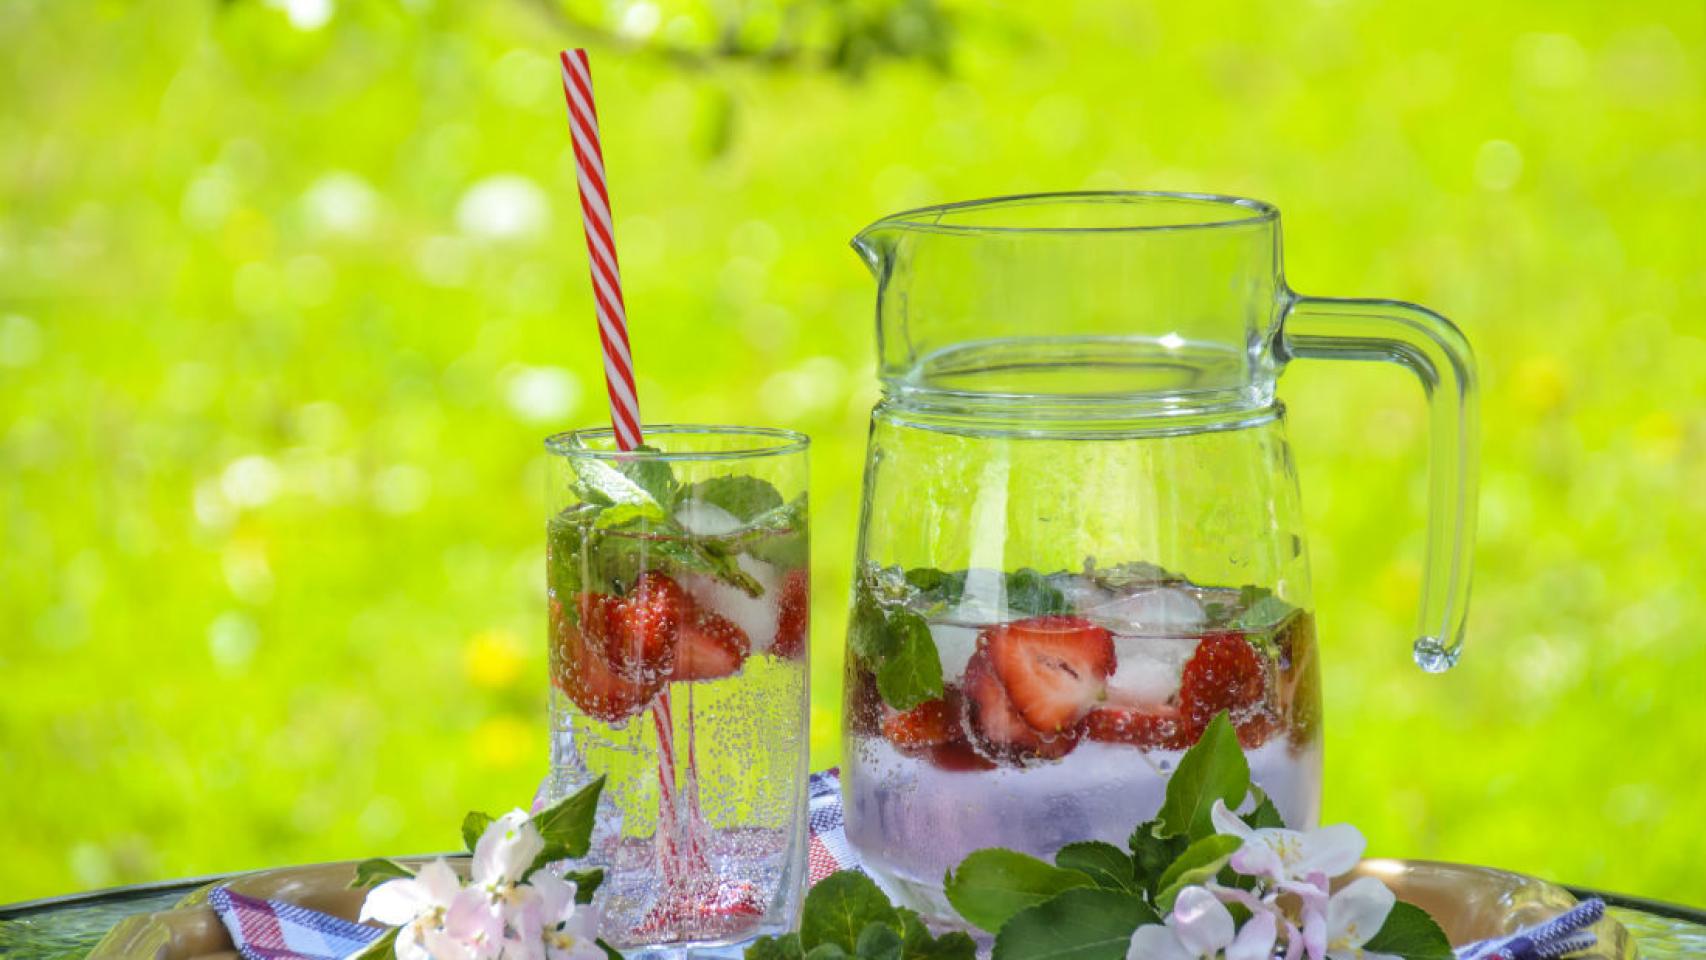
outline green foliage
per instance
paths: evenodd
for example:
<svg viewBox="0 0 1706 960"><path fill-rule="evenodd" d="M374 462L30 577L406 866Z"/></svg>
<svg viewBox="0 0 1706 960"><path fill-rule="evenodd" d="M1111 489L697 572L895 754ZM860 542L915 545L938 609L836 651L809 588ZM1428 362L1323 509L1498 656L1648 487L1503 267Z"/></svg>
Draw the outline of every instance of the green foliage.
<svg viewBox="0 0 1706 960"><path fill-rule="evenodd" d="M528 868L528 873L556 861L584 857L589 850L592 831L595 824L599 799L606 779L600 776L578 791L533 816L532 821L546 845ZM600 871L598 879L603 879Z"/></svg>
<svg viewBox="0 0 1706 960"><path fill-rule="evenodd" d="M988 849L974 852L944 878L944 890L950 903L963 918L986 931L996 932L1019 911L1038 905L1071 888L1092 885L1093 877L1076 870L1061 868L1021 853L1003 849Z"/></svg>
<svg viewBox="0 0 1706 960"><path fill-rule="evenodd" d="M404 866L386 858L370 858L357 864L354 878L350 886L356 888L372 886L388 880L413 877L415 873Z"/></svg>
<svg viewBox="0 0 1706 960"><path fill-rule="evenodd" d="M950 34L918 23L907 3L823 3L791 44L768 14L725 39L715 4L671 2L639 51L539 14L534 2L334 3L324 26L293 27L283 3L157 0L148 4L0 3L0 433L0 783L0 819L11 826L0 902L130 882L450 847L444 814L531 797L546 758L544 610L537 581L547 512L543 435L607 418L554 49L591 44L643 410L649 420L778 424L813 434L813 768L838 761L842 648L873 378L872 287L844 240L876 216L926 203L1032 190L1123 187L1238 191L1282 206L1291 284L1309 293L1394 296L1430 304L1462 325L1481 360L1482 508L1466 659L1445 677L1422 677L1407 658L1419 572L1426 419L1411 380L1390 369L1292 363L1281 379L1325 668L1325 820L1354 820L1384 853L1496 865L1632 894L1697 901L1706 844L1690 803L1706 741L1699 544L1706 541L1706 351L1698 332L1706 304L1688 210L1698 209L1706 25L1693 2L1365 4L1082 2L937 5ZM496 236L478 229L479 188L500 174L537 193L528 230ZM858 84L818 72L835 51L882 50L903 33L917 54L952 36L951 75L884 55L866 59ZM1643 840L1639 858L1557 838L1610 832ZM704 55L684 63L650 49L668 38ZM1236 498L1247 477L1197 477ZM613 20L626 6L574 2ZM753 55L716 58L725 41Z"/></svg>
<svg viewBox="0 0 1706 960"><path fill-rule="evenodd" d="M804 903L800 931L777 937L761 937L746 949L746 960L837 960L851 956L863 960L975 960L976 944L966 934L955 932L934 938L915 911L894 907L870 878L856 871L842 871L825 878L810 890Z"/></svg>
<svg viewBox="0 0 1706 960"><path fill-rule="evenodd" d="M1210 835L1213 831L1210 816L1215 800L1224 801L1229 808L1236 808L1244 799L1250 787L1249 767L1237 740L1236 732L1224 710L1210 722L1196 745L1187 752L1168 781L1165 800L1158 815L1162 827L1171 834L1186 836L1194 840Z"/></svg>
<svg viewBox="0 0 1706 960"><path fill-rule="evenodd" d="M1124 960L1132 934L1141 924L1159 922L1155 911L1132 894L1097 888L1069 889L1046 901L1019 911L998 932L993 953L994 960Z"/></svg>
<svg viewBox="0 0 1706 960"><path fill-rule="evenodd" d="M1392 955L1408 960L1450 960L1454 955L1447 936L1436 922L1421 907L1399 900L1394 905L1380 931L1363 945L1366 952Z"/></svg>

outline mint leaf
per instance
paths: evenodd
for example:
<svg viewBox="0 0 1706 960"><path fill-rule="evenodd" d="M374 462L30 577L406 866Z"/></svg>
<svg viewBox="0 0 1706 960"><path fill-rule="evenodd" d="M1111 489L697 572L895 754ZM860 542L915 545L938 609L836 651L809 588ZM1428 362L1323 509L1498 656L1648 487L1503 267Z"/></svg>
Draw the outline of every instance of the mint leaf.
<svg viewBox="0 0 1706 960"><path fill-rule="evenodd" d="M893 648L876 669L876 683L883 700L896 710L909 710L929 700L940 698L944 691L940 659L926 621L916 613L897 608L888 615L886 624Z"/></svg>
<svg viewBox="0 0 1706 960"><path fill-rule="evenodd" d="M1069 889L1042 903L1017 912L1001 928L996 938L992 960L1124 960L1134 931L1142 924L1160 922L1155 912L1134 895L1096 888Z"/></svg>
<svg viewBox="0 0 1706 960"><path fill-rule="evenodd" d="M893 653L897 644L888 629L888 621L881 607L869 596L861 592L856 601L849 625L849 649L872 671Z"/></svg>
<svg viewBox="0 0 1706 960"><path fill-rule="evenodd" d="M696 501L716 506L744 522L750 522L782 506L784 502L782 495L771 483L757 477L741 475L726 475L699 481L681 489L678 501Z"/></svg>
<svg viewBox="0 0 1706 960"><path fill-rule="evenodd" d="M379 938L348 957L346 960L382 960L395 957L395 944L401 928L396 926L386 930Z"/></svg>
<svg viewBox="0 0 1706 960"><path fill-rule="evenodd" d="M1223 800L1230 809L1241 805L1250 787L1249 769L1226 711L1222 711L1214 717L1197 743L1187 751L1167 783L1166 798L1158 817L1167 832L1196 840L1214 833L1210 816L1214 800Z"/></svg>
<svg viewBox="0 0 1706 960"><path fill-rule="evenodd" d="M1233 623L1234 627L1243 630L1261 630L1278 625L1295 610L1291 605L1274 595L1268 594L1257 599L1240 614Z"/></svg>
<svg viewBox="0 0 1706 960"><path fill-rule="evenodd" d="M1099 586L1117 593L1123 593L1136 586L1149 585L1181 579L1159 566L1149 562L1135 561L1115 565L1109 568L1091 570L1090 576Z"/></svg>
<svg viewBox="0 0 1706 960"><path fill-rule="evenodd" d="M414 872L390 859L382 858L373 858L360 862L355 869L355 877L350 885L351 889L370 886L392 879L411 878L415 876Z"/></svg>
<svg viewBox="0 0 1706 960"><path fill-rule="evenodd" d="M1390 954L1409 960L1451 960L1454 955L1446 934L1424 909L1403 901L1397 901L1377 934L1363 945L1363 950L1370 953Z"/></svg>
<svg viewBox="0 0 1706 960"><path fill-rule="evenodd" d="M1024 568L1004 575L1007 608L1035 616L1068 613L1071 608L1062 592L1048 583L1042 575L1033 569Z"/></svg>
<svg viewBox="0 0 1706 960"><path fill-rule="evenodd" d="M949 932L938 938L933 937L917 912L904 908L895 908L903 941L901 960L975 960L977 949L975 941L968 935L959 931Z"/></svg>
<svg viewBox="0 0 1706 960"><path fill-rule="evenodd" d="M781 511L767 518L762 525L743 535L736 541L736 546L758 559L785 570L803 568L809 565L810 558L806 495L802 494Z"/></svg>
<svg viewBox="0 0 1706 960"><path fill-rule="evenodd" d="M805 953L806 960L842 960L850 955L838 944L825 942L818 945Z"/></svg>
<svg viewBox="0 0 1706 960"><path fill-rule="evenodd" d="M1091 878L1076 870L1062 869L1030 856L1002 848L990 848L974 852L944 878L944 892L955 910L967 921L989 932L999 932L1005 923L1019 911L1036 906L1066 890L1091 885Z"/></svg>
<svg viewBox="0 0 1706 960"><path fill-rule="evenodd" d="M635 484L645 490L653 500L667 509L672 509L677 499L680 487L673 474L672 467L668 461L651 457L618 458L618 469ZM656 454L662 452L655 447L643 444L634 448L634 454Z"/></svg>
<svg viewBox="0 0 1706 960"><path fill-rule="evenodd" d="M780 937L762 936L753 941L746 949L744 955L745 960L802 960L804 952L798 933L788 933Z"/></svg>
<svg viewBox="0 0 1706 960"><path fill-rule="evenodd" d="M832 944L844 952L854 952L860 935L868 924L875 922L897 927L899 921L894 909L879 887L867 876L856 871L841 871L831 875L810 889L805 899L800 930L800 942L809 957L821 945Z"/></svg>
<svg viewBox="0 0 1706 960"><path fill-rule="evenodd" d="M674 494L674 480L667 462L651 460L630 461L615 467L600 457L569 457L569 463L576 476L575 491L584 501L604 507L620 504L652 504L661 508L667 507Z"/></svg>
<svg viewBox="0 0 1706 960"><path fill-rule="evenodd" d="M602 776L572 795L533 816L532 822L545 842L545 847L528 868L524 876L553 862L584 857L588 851L600 794L606 779Z"/></svg>
<svg viewBox="0 0 1706 960"><path fill-rule="evenodd" d="M494 820L490 815L479 811L470 811L464 818L461 828L461 832L465 847L469 852L473 851L479 838Z"/></svg>
<svg viewBox="0 0 1706 960"><path fill-rule="evenodd" d="M854 951L859 960L900 960L902 953L902 936L889 926L880 921L872 921L866 925L857 938Z"/></svg>
<svg viewBox="0 0 1706 960"><path fill-rule="evenodd" d="M1132 851L1138 881L1148 893L1155 894L1160 877L1188 845L1187 837L1170 834L1159 820L1151 820L1136 828L1128 841L1129 846Z"/></svg>
<svg viewBox="0 0 1706 960"><path fill-rule="evenodd" d="M1085 874L1099 887L1137 893L1142 889L1135 879L1134 863L1132 857L1111 844L1092 841L1072 843L1064 846L1055 854L1055 864L1064 869L1076 870Z"/></svg>
<svg viewBox="0 0 1706 960"><path fill-rule="evenodd" d="M1184 887L1204 882L1219 873L1230 857L1243 843L1237 836L1214 834L1193 842L1161 876L1157 883L1158 894L1155 898L1155 906L1162 912L1170 912L1177 895Z"/></svg>
<svg viewBox="0 0 1706 960"><path fill-rule="evenodd" d="M932 568L915 568L905 571L904 579L916 592L921 600L931 604L956 605L962 598L967 575L964 571L949 573Z"/></svg>

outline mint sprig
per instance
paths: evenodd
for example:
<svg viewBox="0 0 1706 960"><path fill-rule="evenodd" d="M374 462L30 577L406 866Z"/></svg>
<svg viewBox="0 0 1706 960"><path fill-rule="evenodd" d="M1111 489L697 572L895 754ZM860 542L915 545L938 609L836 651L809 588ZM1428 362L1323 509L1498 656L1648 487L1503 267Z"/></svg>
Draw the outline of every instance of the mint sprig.
<svg viewBox="0 0 1706 960"><path fill-rule="evenodd" d="M870 878L855 871L841 871L826 878L813 887L806 897L800 931L777 937L759 937L745 952L746 960L926 960L976 960L976 943L964 933L954 932L933 937L916 912L894 906Z"/></svg>

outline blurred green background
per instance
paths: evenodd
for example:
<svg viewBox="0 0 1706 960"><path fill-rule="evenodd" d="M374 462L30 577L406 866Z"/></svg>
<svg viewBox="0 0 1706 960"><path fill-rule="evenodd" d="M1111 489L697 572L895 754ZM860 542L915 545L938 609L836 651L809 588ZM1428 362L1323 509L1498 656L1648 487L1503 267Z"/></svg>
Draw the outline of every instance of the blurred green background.
<svg viewBox="0 0 1706 960"><path fill-rule="evenodd" d="M1422 553L1425 420L1414 382L1402 370L1302 364L1284 379L1310 526L1326 664L1328 818L1356 820L1378 853L1482 862L1674 901L1706 902L1706 641L1706 263L1700 240L1706 173L1706 4L1668 3L1080 2L989 4L924 0L607 0L157 0L0 2L0 768L0 901L169 876L452 846L462 810L524 803L543 769L542 435L605 415L568 139L552 52L592 44L645 413L649 420L768 422L815 436L814 759L834 761L838 671L872 363L872 285L844 240L877 215L924 203L1034 190L1127 187L1248 193L1285 210L1290 278L1303 292L1411 298L1457 319L1478 349L1484 381L1482 528L1469 654L1456 672L1429 678L1406 657Z"/></svg>

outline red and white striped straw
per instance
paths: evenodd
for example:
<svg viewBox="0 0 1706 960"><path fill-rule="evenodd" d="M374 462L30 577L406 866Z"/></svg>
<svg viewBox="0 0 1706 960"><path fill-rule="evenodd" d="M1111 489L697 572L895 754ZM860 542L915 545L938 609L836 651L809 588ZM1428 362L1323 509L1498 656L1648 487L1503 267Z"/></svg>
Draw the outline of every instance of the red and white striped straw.
<svg viewBox="0 0 1706 960"><path fill-rule="evenodd" d="M613 431L620 450L630 450L642 443L641 422L630 347L596 110L586 50L578 49L561 51L562 78L576 162L584 230L589 252L591 280L596 307Z"/></svg>

